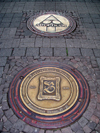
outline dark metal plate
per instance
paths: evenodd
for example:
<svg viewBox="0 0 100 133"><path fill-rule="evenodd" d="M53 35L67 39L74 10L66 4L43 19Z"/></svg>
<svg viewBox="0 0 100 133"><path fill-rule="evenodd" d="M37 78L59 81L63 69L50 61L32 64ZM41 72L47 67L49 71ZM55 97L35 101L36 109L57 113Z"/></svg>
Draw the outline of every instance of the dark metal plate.
<svg viewBox="0 0 100 133"><path fill-rule="evenodd" d="M28 21L27 22L27 27L33 32L40 35L52 37L54 36L58 36L65 35L72 32L75 28L76 27L76 23L72 17L68 16L64 16L59 13L53 12L46 12L44 13L45 12L38 14L40 15L30 17Z"/></svg>
<svg viewBox="0 0 100 133"><path fill-rule="evenodd" d="M79 71L70 66L58 63L59 62L43 62L39 64L35 64L25 68L16 75L11 84L9 91L9 102L12 108L18 117L27 123L31 125L36 127L50 129L54 128L58 128L69 125L70 124L77 120L83 113L86 109L88 105L90 96L89 89L88 85L86 81Z"/></svg>

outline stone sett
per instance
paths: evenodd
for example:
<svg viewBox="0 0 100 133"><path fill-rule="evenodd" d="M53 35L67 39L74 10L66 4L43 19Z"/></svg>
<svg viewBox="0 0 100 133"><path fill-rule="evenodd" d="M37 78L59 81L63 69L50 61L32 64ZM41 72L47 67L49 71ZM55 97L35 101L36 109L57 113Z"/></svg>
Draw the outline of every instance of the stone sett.
<svg viewBox="0 0 100 133"><path fill-rule="evenodd" d="M94 130L97 124L94 122L89 122L87 126L92 130Z"/></svg>
<svg viewBox="0 0 100 133"><path fill-rule="evenodd" d="M14 48L14 50L12 56L25 56L25 52L26 48Z"/></svg>
<svg viewBox="0 0 100 133"><path fill-rule="evenodd" d="M100 57L100 49L93 49L94 53L96 57Z"/></svg>
<svg viewBox="0 0 100 133"><path fill-rule="evenodd" d="M54 56L58 56L63 57L61 56L66 56L66 48L54 48Z"/></svg>
<svg viewBox="0 0 100 133"><path fill-rule="evenodd" d="M0 67L0 78L2 76L3 72L3 67Z"/></svg>
<svg viewBox="0 0 100 133"><path fill-rule="evenodd" d="M100 68L100 58L96 58L97 60L97 62Z"/></svg>
<svg viewBox="0 0 100 133"><path fill-rule="evenodd" d="M47 130L46 133L53 133L53 131L49 130Z"/></svg>
<svg viewBox="0 0 100 133"><path fill-rule="evenodd" d="M92 114L91 121L92 121L96 123L97 125L99 122L99 118L97 116L93 115Z"/></svg>
<svg viewBox="0 0 100 133"><path fill-rule="evenodd" d="M12 49L6 48L8 49L2 48L4 49L0 49L0 56L11 56Z"/></svg>
<svg viewBox="0 0 100 133"><path fill-rule="evenodd" d="M52 48L40 48L40 56L52 56Z"/></svg>
<svg viewBox="0 0 100 133"><path fill-rule="evenodd" d="M25 125L25 124L22 120L18 119L18 120L15 124L14 122L13 128L18 129L20 131L22 131L24 129Z"/></svg>
<svg viewBox="0 0 100 133"><path fill-rule="evenodd" d="M7 130L8 131L12 128L12 124L8 119L4 124L4 126Z"/></svg>
<svg viewBox="0 0 100 133"><path fill-rule="evenodd" d="M65 39L61 38L51 38L51 47L66 47Z"/></svg>
<svg viewBox="0 0 100 133"><path fill-rule="evenodd" d="M39 55L39 48L27 48L26 56L31 56L38 57Z"/></svg>
<svg viewBox="0 0 100 133"><path fill-rule="evenodd" d="M82 48L81 51L82 55L85 56L94 56L92 49L88 49Z"/></svg>
<svg viewBox="0 0 100 133"><path fill-rule="evenodd" d="M13 109L10 109L6 111L5 110L5 114L8 119L14 114L12 110Z"/></svg>
<svg viewBox="0 0 100 133"><path fill-rule="evenodd" d="M35 43L35 47L42 47L42 40L44 39L40 38L36 38Z"/></svg>
<svg viewBox="0 0 100 133"><path fill-rule="evenodd" d="M68 56L81 56L80 49L78 48L68 48Z"/></svg>
<svg viewBox="0 0 100 133"><path fill-rule="evenodd" d="M15 115L14 115L12 116L11 116L9 120L11 121L9 122L15 123L18 119L19 118Z"/></svg>
<svg viewBox="0 0 100 133"><path fill-rule="evenodd" d="M77 121L76 123L75 123L71 125L71 129L75 132L76 132L80 129L81 131L81 127Z"/></svg>
<svg viewBox="0 0 100 133"><path fill-rule="evenodd" d="M7 58L8 57L0 57L0 66L5 66ZM1 70L2 72L2 67Z"/></svg>
<svg viewBox="0 0 100 133"><path fill-rule="evenodd" d="M43 47L50 47L50 41L51 43L50 39L51 38L43 38Z"/></svg>
<svg viewBox="0 0 100 133"><path fill-rule="evenodd" d="M78 122L81 126L82 127L84 127L88 122L88 120L86 118L82 117L81 117Z"/></svg>
<svg viewBox="0 0 100 133"><path fill-rule="evenodd" d="M34 131L34 127L28 126L30 125L25 125L25 127L23 131L26 133L33 133Z"/></svg>
<svg viewBox="0 0 100 133"><path fill-rule="evenodd" d="M61 132L64 133L73 133L70 127L68 127L61 129Z"/></svg>
<svg viewBox="0 0 100 133"><path fill-rule="evenodd" d="M53 133L63 133L59 130L58 130Z"/></svg>
<svg viewBox="0 0 100 133"><path fill-rule="evenodd" d="M91 129L86 125L83 129L85 133L90 133L91 131Z"/></svg>

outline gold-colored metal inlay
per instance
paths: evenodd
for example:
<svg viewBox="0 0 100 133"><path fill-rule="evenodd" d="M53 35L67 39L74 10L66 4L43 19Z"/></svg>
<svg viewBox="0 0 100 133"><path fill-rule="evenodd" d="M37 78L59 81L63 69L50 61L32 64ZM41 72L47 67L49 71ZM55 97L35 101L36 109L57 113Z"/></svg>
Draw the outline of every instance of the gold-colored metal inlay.
<svg viewBox="0 0 100 133"><path fill-rule="evenodd" d="M70 24L68 19L63 16L55 14L46 14L42 15L38 17L33 21L33 25L34 27L42 32L46 32L53 33L60 32L66 30L69 26Z"/></svg>
<svg viewBox="0 0 100 133"><path fill-rule="evenodd" d="M75 79L71 74L66 71L59 68L53 67L44 67L35 70L28 74L23 80L21 84L20 91L20 96L22 100L26 107L35 112L39 114L46 115L54 115L59 114L66 111L72 107L75 103L78 98L79 92L78 84L77 83Z"/></svg>

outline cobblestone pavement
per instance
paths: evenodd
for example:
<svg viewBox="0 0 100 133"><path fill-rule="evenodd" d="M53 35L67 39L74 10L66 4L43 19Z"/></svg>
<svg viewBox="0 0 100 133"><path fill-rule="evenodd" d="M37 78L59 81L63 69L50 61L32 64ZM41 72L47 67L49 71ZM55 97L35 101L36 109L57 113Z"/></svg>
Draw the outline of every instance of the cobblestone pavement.
<svg viewBox="0 0 100 133"><path fill-rule="evenodd" d="M0 132L3 133L100 133L100 1L98 0L39 0L0 0ZM8 104L7 95L11 81L18 72L28 65L40 62L42 61L56 61L71 65L78 69L84 76L89 84L91 96L89 105L87 109L80 119L74 123L67 127L61 128L63 129L49 130L39 129L28 125L22 121L18 118L16 116ZM67 35L58 37L54 37L50 38L37 35L28 30L26 23L29 17L42 11L50 11L50 10L54 11L58 11L69 16L73 17L77 24L76 30Z"/></svg>

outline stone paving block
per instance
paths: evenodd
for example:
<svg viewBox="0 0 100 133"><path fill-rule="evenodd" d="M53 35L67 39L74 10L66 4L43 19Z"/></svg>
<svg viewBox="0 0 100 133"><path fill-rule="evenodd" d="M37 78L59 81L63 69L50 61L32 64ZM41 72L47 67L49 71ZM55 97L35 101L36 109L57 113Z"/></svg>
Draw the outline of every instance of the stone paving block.
<svg viewBox="0 0 100 133"><path fill-rule="evenodd" d="M3 72L3 67L0 67L0 78L2 76Z"/></svg>
<svg viewBox="0 0 100 133"><path fill-rule="evenodd" d="M14 37L16 32L16 28L5 28L2 34L1 38L7 39L12 38Z"/></svg>
<svg viewBox="0 0 100 133"><path fill-rule="evenodd" d="M10 110L5 111L5 114L7 118L9 118L14 114L12 110L13 109L8 109Z"/></svg>
<svg viewBox="0 0 100 133"><path fill-rule="evenodd" d="M35 47L42 47L42 40L44 39L40 38L36 38L35 43Z"/></svg>
<svg viewBox="0 0 100 133"><path fill-rule="evenodd" d="M71 125L71 129L75 132L77 132L77 131L82 129L80 125L79 126L78 122L75 123Z"/></svg>
<svg viewBox="0 0 100 133"><path fill-rule="evenodd" d="M81 52L83 56L94 56L92 49L89 49L81 48Z"/></svg>
<svg viewBox="0 0 100 133"><path fill-rule="evenodd" d="M0 28L9 28L10 26L10 22L6 23L1 22L3 23L0 24Z"/></svg>
<svg viewBox="0 0 100 133"><path fill-rule="evenodd" d="M46 133L53 133L53 131L49 130L47 130Z"/></svg>
<svg viewBox="0 0 100 133"><path fill-rule="evenodd" d="M4 17L8 18L12 18L14 14L12 13L5 13Z"/></svg>
<svg viewBox="0 0 100 133"><path fill-rule="evenodd" d="M14 39L12 43L12 47L15 48L15 47L19 47L20 41L20 39Z"/></svg>
<svg viewBox="0 0 100 133"><path fill-rule="evenodd" d="M58 130L53 133L62 133L59 129Z"/></svg>
<svg viewBox="0 0 100 133"><path fill-rule="evenodd" d="M39 48L27 48L26 56L31 56L38 57L39 55Z"/></svg>
<svg viewBox="0 0 100 133"><path fill-rule="evenodd" d="M34 129L34 127L27 125L25 125L25 127L23 131L26 133L33 133Z"/></svg>
<svg viewBox="0 0 100 133"><path fill-rule="evenodd" d="M100 58L96 58L97 62L100 68Z"/></svg>
<svg viewBox="0 0 100 133"><path fill-rule="evenodd" d="M96 57L100 57L100 49L93 49L94 53Z"/></svg>
<svg viewBox="0 0 100 133"><path fill-rule="evenodd" d="M40 56L52 56L52 48L40 48Z"/></svg>
<svg viewBox="0 0 100 133"><path fill-rule="evenodd" d="M78 122L81 126L82 127L84 127L88 122L89 121L85 118L83 117L82 116Z"/></svg>
<svg viewBox="0 0 100 133"><path fill-rule="evenodd" d="M12 49L6 49L2 48L4 49L0 49L0 56L11 56Z"/></svg>
<svg viewBox="0 0 100 133"><path fill-rule="evenodd" d="M25 123L21 120L19 119L15 124L14 122L13 128L18 129L20 131L22 131L24 129L25 125Z"/></svg>
<svg viewBox="0 0 100 133"><path fill-rule="evenodd" d="M64 133L73 133L70 127L68 127L61 129L61 132Z"/></svg>
<svg viewBox="0 0 100 133"><path fill-rule="evenodd" d="M0 121L0 131L4 130L3 129L3 123L4 122Z"/></svg>
<svg viewBox="0 0 100 133"><path fill-rule="evenodd" d="M100 79L100 71L95 71L96 78L99 79Z"/></svg>
<svg viewBox="0 0 100 133"><path fill-rule="evenodd" d="M20 47L34 47L34 44L35 38L23 38L25 39L21 39L20 43Z"/></svg>
<svg viewBox="0 0 100 133"><path fill-rule="evenodd" d="M82 48L96 48L96 44L95 44L94 40L90 39L92 40L89 40L85 39L87 40L82 39L80 40Z"/></svg>
<svg viewBox="0 0 100 133"><path fill-rule="evenodd" d="M99 118L97 116L93 115L92 114L91 121L92 121L96 123L97 125L99 122Z"/></svg>
<svg viewBox="0 0 100 133"><path fill-rule="evenodd" d="M19 118L15 115L14 115L12 116L11 116L9 120L11 121L9 122L15 123L18 119Z"/></svg>
<svg viewBox="0 0 100 133"><path fill-rule="evenodd" d="M4 123L4 127L9 131L12 127L12 123L8 120Z"/></svg>
<svg viewBox="0 0 100 133"><path fill-rule="evenodd" d="M78 130L77 133L84 133L84 131L82 130Z"/></svg>
<svg viewBox="0 0 100 133"><path fill-rule="evenodd" d="M86 125L83 129L85 133L90 133L91 131L91 129Z"/></svg>
<svg viewBox="0 0 100 133"><path fill-rule="evenodd" d="M87 126L92 130L94 130L96 126L96 123L94 122L89 122Z"/></svg>
<svg viewBox="0 0 100 133"><path fill-rule="evenodd" d="M3 111L1 107L0 109L0 119L1 119L3 115Z"/></svg>
<svg viewBox="0 0 100 133"><path fill-rule="evenodd" d="M12 56L25 56L25 52L26 48L14 48L14 50Z"/></svg>
<svg viewBox="0 0 100 133"><path fill-rule="evenodd" d="M51 47L66 47L65 40L64 38L51 38Z"/></svg>
<svg viewBox="0 0 100 133"><path fill-rule="evenodd" d="M13 28L18 28L20 24L20 22L11 22L10 26L8 27Z"/></svg>
<svg viewBox="0 0 100 133"><path fill-rule="evenodd" d="M43 47L50 47L50 38L43 38Z"/></svg>
<svg viewBox="0 0 100 133"><path fill-rule="evenodd" d="M44 133L44 130L40 129L39 132L40 133Z"/></svg>
<svg viewBox="0 0 100 133"><path fill-rule="evenodd" d="M5 66L7 58L8 57L0 57L0 66Z"/></svg>
<svg viewBox="0 0 100 133"><path fill-rule="evenodd" d="M10 23L12 19L13 18L3 18L2 21L2 23Z"/></svg>
<svg viewBox="0 0 100 133"><path fill-rule="evenodd" d="M68 56L81 56L80 49L78 48L68 48Z"/></svg>
<svg viewBox="0 0 100 133"><path fill-rule="evenodd" d="M66 48L54 48L54 56L66 56Z"/></svg>
<svg viewBox="0 0 100 133"><path fill-rule="evenodd" d="M5 102L2 102L2 109L4 110L8 110L9 108L8 104L5 100Z"/></svg>
<svg viewBox="0 0 100 133"><path fill-rule="evenodd" d="M98 132L99 133L100 129L100 125L98 124L96 128L95 128Z"/></svg>

